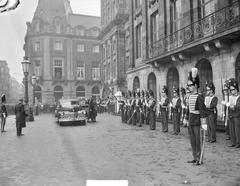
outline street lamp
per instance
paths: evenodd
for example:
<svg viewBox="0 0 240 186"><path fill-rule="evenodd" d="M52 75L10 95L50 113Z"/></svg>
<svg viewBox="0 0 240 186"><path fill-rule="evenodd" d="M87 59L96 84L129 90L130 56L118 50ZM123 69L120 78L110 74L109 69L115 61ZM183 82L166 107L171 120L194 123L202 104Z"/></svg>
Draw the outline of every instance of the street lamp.
<svg viewBox="0 0 240 186"><path fill-rule="evenodd" d="M24 80L25 84L25 101L27 105L28 102L28 79L29 69L30 63L28 59L29 58L25 56L22 62L21 61L23 70L25 81Z"/></svg>
<svg viewBox="0 0 240 186"><path fill-rule="evenodd" d="M34 75L32 75L32 79L33 91L33 106L35 103L35 90L36 80L36 76Z"/></svg>

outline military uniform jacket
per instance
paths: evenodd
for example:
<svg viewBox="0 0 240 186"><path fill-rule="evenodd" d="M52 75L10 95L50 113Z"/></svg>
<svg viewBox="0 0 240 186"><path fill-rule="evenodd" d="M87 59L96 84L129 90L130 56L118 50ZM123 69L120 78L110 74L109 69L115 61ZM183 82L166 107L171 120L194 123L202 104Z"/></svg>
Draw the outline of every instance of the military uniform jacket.
<svg viewBox="0 0 240 186"><path fill-rule="evenodd" d="M188 119L190 127L191 126L200 126L201 124L200 118L206 118L208 116L208 112L204 102L204 97L200 94L197 93L189 95L187 115L187 119Z"/></svg>
<svg viewBox="0 0 240 186"><path fill-rule="evenodd" d="M240 95L236 96L230 96L229 99L230 106L229 109L229 118L240 118Z"/></svg>
<svg viewBox="0 0 240 186"><path fill-rule="evenodd" d="M211 114L215 114L217 110L218 97L217 99L217 97L213 95L214 96L207 96L206 95L205 100L204 102L207 109L210 115Z"/></svg>
<svg viewBox="0 0 240 186"><path fill-rule="evenodd" d="M155 99L151 98L149 100L149 109L153 111L157 110L156 109L156 103Z"/></svg>
<svg viewBox="0 0 240 186"><path fill-rule="evenodd" d="M139 99L135 99L135 109L136 111L140 111L140 109L142 106L141 100Z"/></svg>
<svg viewBox="0 0 240 186"><path fill-rule="evenodd" d="M177 98L173 98L172 101L173 106L172 109L173 112L179 112L180 114L181 110L181 100L178 96Z"/></svg>
<svg viewBox="0 0 240 186"><path fill-rule="evenodd" d="M167 97L165 98L161 98L160 103L159 101L160 106L160 110L167 110L169 102L169 98Z"/></svg>

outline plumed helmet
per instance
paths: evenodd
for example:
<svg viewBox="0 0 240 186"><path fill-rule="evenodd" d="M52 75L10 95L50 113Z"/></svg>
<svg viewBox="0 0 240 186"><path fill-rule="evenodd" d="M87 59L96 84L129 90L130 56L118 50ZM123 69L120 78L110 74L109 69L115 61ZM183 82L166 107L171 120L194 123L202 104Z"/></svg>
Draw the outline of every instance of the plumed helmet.
<svg viewBox="0 0 240 186"><path fill-rule="evenodd" d="M149 96L155 97L154 96L154 94L152 90L150 88L149 91Z"/></svg>
<svg viewBox="0 0 240 186"><path fill-rule="evenodd" d="M141 93L139 88L139 91L136 92L136 96L140 97Z"/></svg>
<svg viewBox="0 0 240 186"><path fill-rule="evenodd" d="M229 80L227 80L224 82L223 89L226 90L230 89L229 82Z"/></svg>
<svg viewBox="0 0 240 186"><path fill-rule="evenodd" d="M3 103L6 102L6 98L5 94L2 94L1 99L2 104Z"/></svg>
<svg viewBox="0 0 240 186"><path fill-rule="evenodd" d="M199 88L200 86L199 76L198 73L198 69L194 67L195 68L192 68L190 72L188 74L188 79L190 82L191 80L193 84L198 86L196 87Z"/></svg>
<svg viewBox="0 0 240 186"><path fill-rule="evenodd" d="M182 95L183 93L185 96L186 92L185 88L181 87L180 91Z"/></svg>
<svg viewBox="0 0 240 186"><path fill-rule="evenodd" d="M168 94L168 90L167 86L165 86L162 88L162 92L164 92L167 96Z"/></svg>
<svg viewBox="0 0 240 186"><path fill-rule="evenodd" d="M229 87L231 86L234 87L239 93L239 89L238 82L235 80L237 79L232 78L230 79L229 80Z"/></svg>
<svg viewBox="0 0 240 186"><path fill-rule="evenodd" d="M215 92L215 86L213 82L209 81L207 81L206 84L206 89L207 87L213 91L214 94Z"/></svg>
<svg viewBox="0 0 240 186"><path fill-rule="evenodd" d="M173 87L173 93L177 93L178 96L179 94L179 88L175 87Z"/></svg>

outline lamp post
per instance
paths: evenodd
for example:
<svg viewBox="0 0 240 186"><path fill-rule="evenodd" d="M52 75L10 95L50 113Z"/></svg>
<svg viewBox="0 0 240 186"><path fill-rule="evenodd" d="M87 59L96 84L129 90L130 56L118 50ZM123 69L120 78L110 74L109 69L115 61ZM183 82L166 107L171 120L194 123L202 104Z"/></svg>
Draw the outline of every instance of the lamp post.
<svg viewBox="0 0 240 186"><path fill-rule="evenodd" d="M23 70L24 76L25 81L24 79L25 88L25 101L27 105L28 103L28 81L29 69L30 63L27 57L25 56L22 62L21 61Z"/></svg>

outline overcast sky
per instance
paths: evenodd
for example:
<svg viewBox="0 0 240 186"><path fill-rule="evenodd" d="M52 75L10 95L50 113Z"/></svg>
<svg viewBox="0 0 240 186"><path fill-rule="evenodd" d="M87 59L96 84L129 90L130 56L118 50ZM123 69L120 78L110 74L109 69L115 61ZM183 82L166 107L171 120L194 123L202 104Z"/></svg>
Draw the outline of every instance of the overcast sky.
<svg viewBox="0 0 240 186"><path fill-rule="evenodd" d="M10 74L14 77L20 82L22 82L23 74L21 64L24 54L23 46L24 44L24 39L26 32L26 22L31 21L37 6L38 0L20 0L21 4L17 9L7 13L1 14L0 15L0 60L6 60L10 69ZM100 16L100 0L70 0L73 11L75 13L91 15Z"/></svg>

